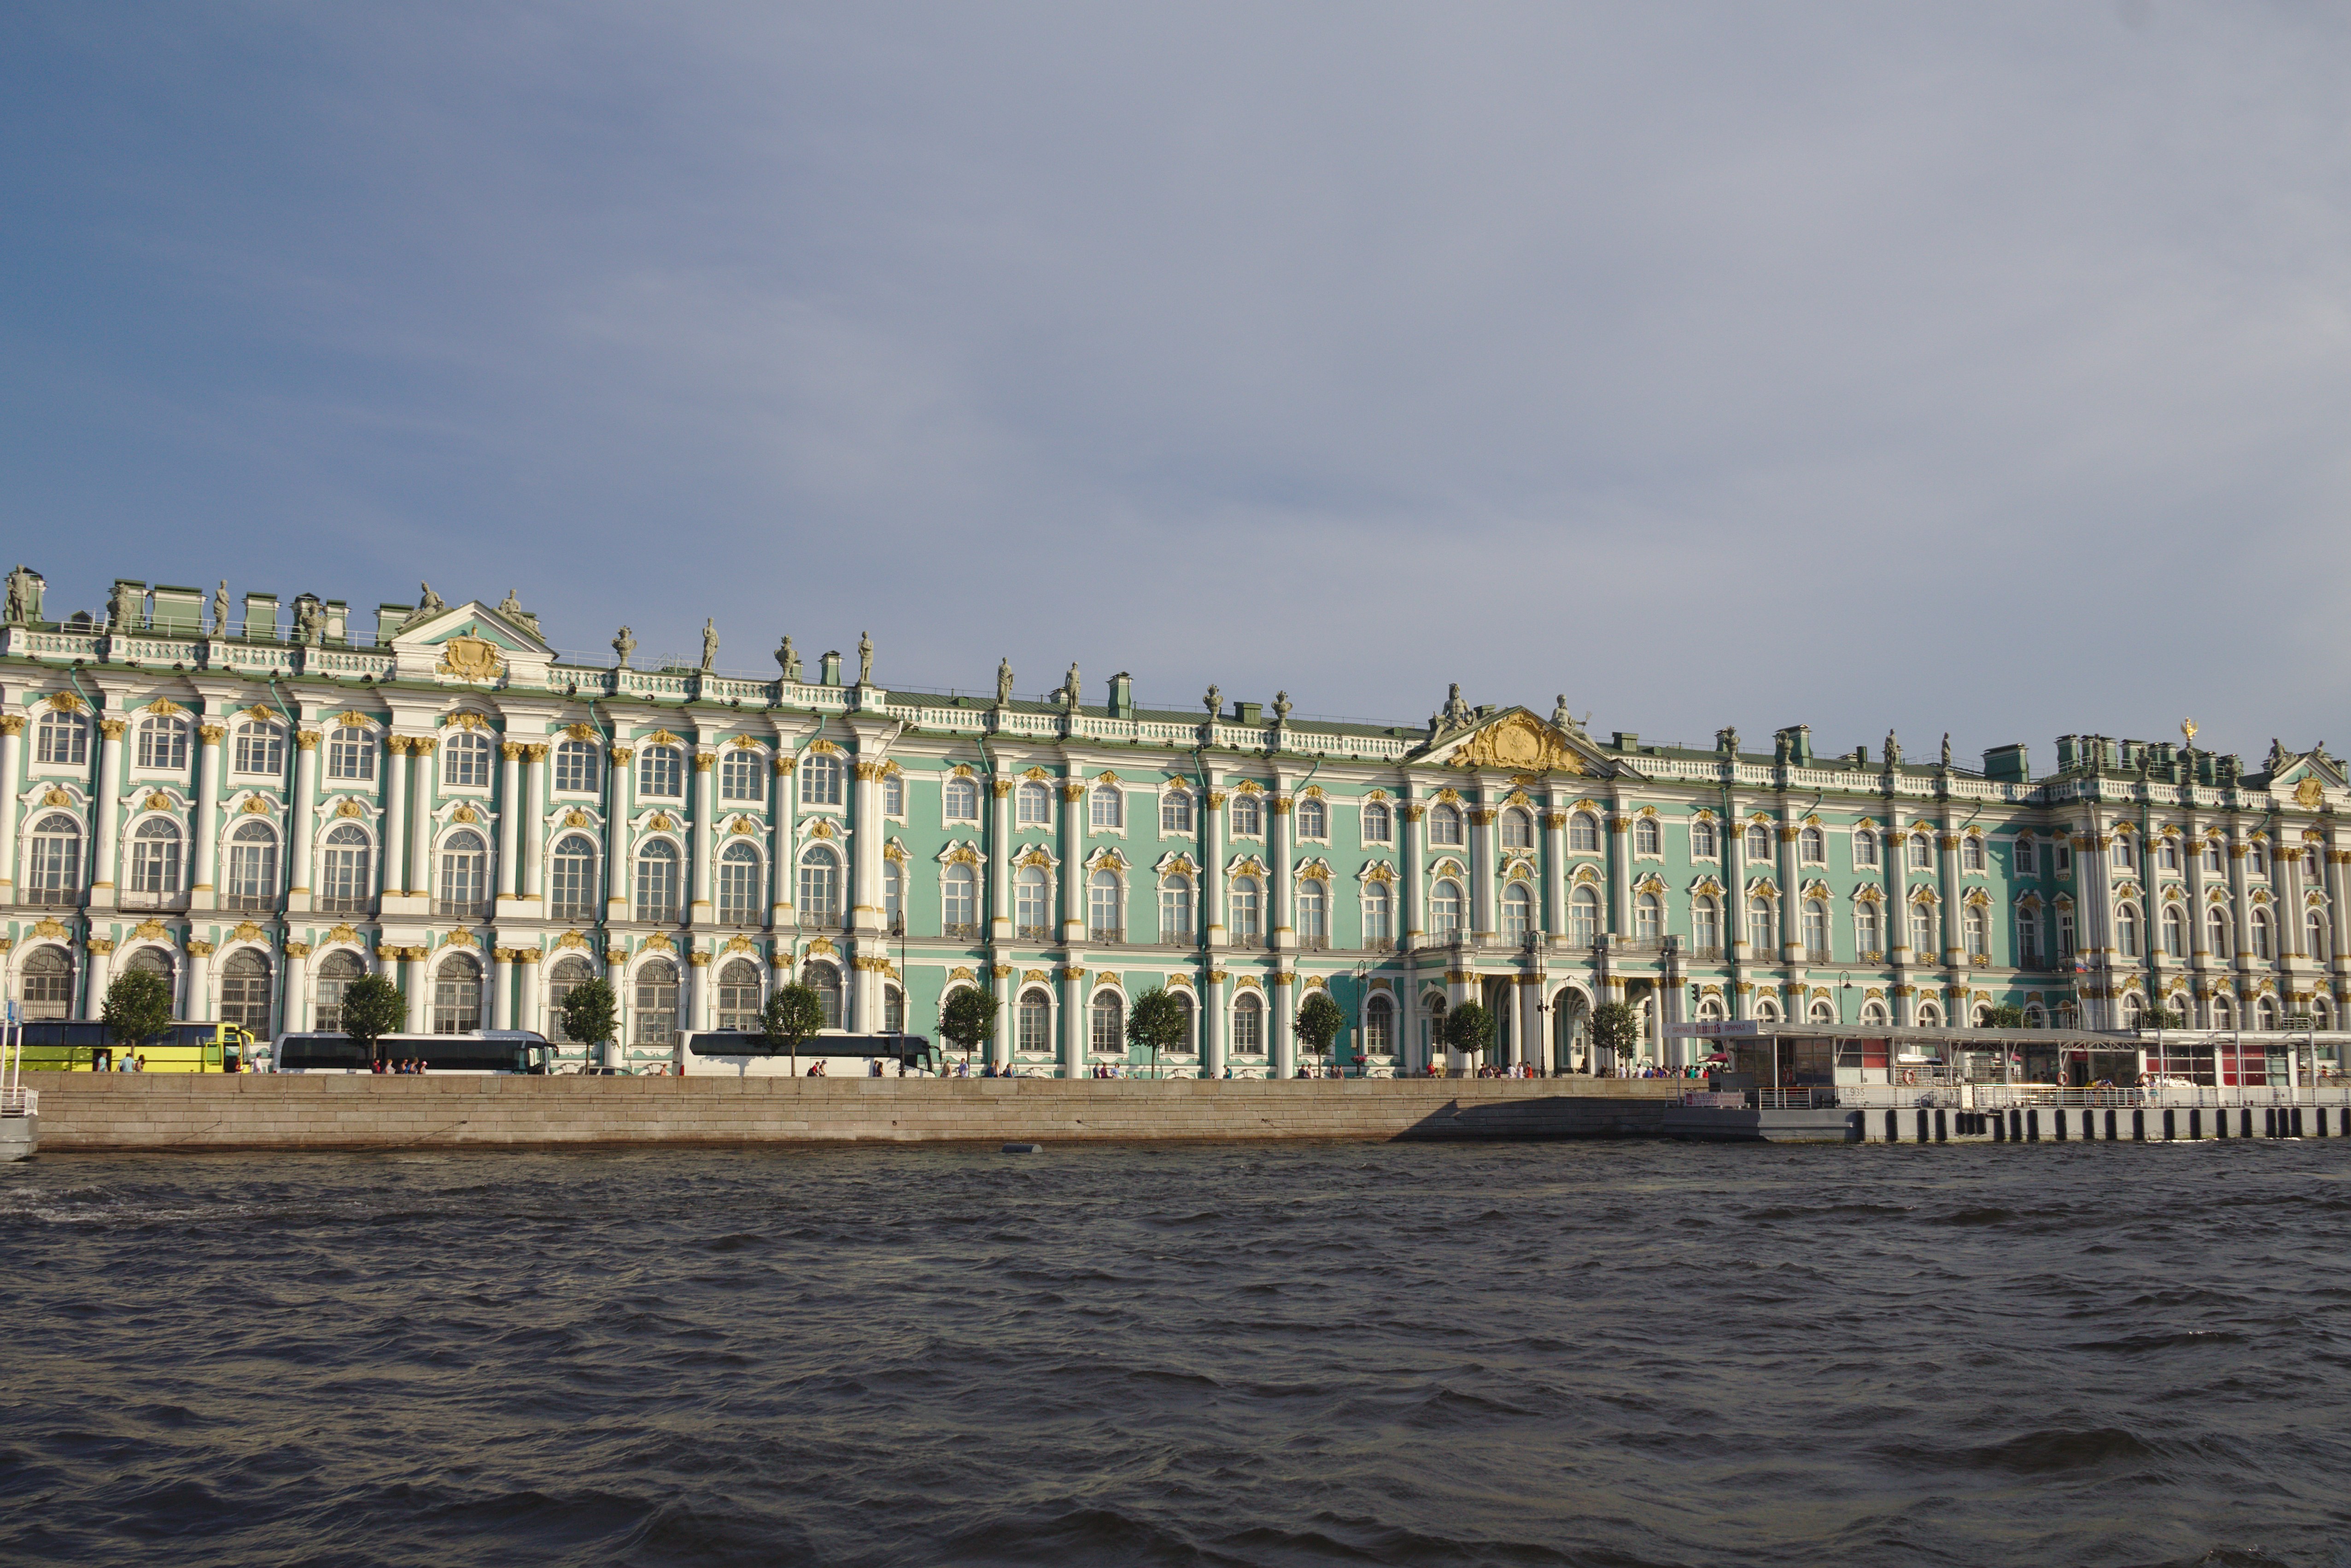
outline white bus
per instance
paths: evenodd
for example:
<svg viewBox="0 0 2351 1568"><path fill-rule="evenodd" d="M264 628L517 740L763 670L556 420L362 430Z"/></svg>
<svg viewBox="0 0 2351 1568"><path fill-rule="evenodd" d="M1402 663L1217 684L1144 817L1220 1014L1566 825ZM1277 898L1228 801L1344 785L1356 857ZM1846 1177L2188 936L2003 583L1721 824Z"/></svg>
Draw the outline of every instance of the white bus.
<svg viewBox="0 0 2351 1568"><path fill-rule="evenodd" d="M923 1036L905 1034L820 1034L800 1041L796 1055L772 1047L761 1033L721 1030L681 1034L674 1057L674 1070L682 1075L756 1076L787 1075L819 1076L940 1076L942 1061L937 1048Z"/></svg>

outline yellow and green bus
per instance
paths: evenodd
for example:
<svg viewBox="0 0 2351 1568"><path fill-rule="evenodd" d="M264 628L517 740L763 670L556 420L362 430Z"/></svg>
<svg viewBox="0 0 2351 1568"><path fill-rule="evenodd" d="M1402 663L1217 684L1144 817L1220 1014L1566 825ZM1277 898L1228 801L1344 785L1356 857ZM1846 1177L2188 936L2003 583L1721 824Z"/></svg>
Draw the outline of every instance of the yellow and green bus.
<svg viewBox="0 0 2351 1568"><path fill-rule="evenodd" d="M120 1066L126 1053L143 1058L143 1071L153 1073L236 1072L251 1065L255 1038L236 1024L214 1022L177 1022L128 1047L111 1037L105 1023L95 1021L42 1020L23 1023L23 1066L26 1071L112 1071Z"/></svg>

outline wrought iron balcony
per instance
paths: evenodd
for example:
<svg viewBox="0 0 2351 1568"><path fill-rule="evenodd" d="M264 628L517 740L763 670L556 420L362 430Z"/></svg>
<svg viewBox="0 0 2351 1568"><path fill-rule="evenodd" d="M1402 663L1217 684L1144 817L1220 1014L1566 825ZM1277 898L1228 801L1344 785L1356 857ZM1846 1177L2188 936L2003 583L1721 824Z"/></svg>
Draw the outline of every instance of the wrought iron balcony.
<svg viewBox="0 0 2351 1568"><path fill-rule="evenodd" d="M1125 940L1124 928L1117 926L1096 926L1090 927L1089 940L1092 945L1122 945Z"/></svg>
<svg viewBox="0 0 2351 1568"><path fill-rule="evenodd" d="M943 939L953 940L977 940L978 929L975 922L945 922L942 928Z"/></svg>
<svg viewBox="0 0 2351 1568"><path fill-rule="evenodd" d="M549 917L552 920L577 924L592 922L600 916L601 906L597 902L580 902L576 903L553 903L549 905Z"/></svg>
<svg viewBox="0 0 2351 1568"><path fill-rule="evenodd" d="M19 902L39 908L64 909L78 908L84 900L83 891L78 888L47 888L27 889L21 896Z"/></svg>

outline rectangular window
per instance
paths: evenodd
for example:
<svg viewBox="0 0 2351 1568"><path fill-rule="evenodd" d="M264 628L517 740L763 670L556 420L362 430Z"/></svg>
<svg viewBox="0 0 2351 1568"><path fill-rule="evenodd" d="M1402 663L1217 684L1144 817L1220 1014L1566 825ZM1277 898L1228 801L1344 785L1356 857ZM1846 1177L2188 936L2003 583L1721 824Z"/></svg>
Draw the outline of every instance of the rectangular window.
<svg viewBox="0 0 2351 1568"><path fill-rule="evenodd" d="M1163 794L1161 801L1161 831L1166 833L1190 834L1193 830L1191 798L1186 791L1173 789Z"/></svg>
<svg viewBox="0 0 2351 1568"><path fill-rule="evenodd" d="M2072 871L2072 848L2069 841L2061 839L2054 845L2054 871L2059 877L2069 876Z"/></svg>
<svg viewBox="0 0 2351 1568"><path fill-rule="evenodd" d="M594 746L588 742L574 741L562 743L557 748L554 773L554 789L559 793L593 794L598 788L598 753Z"/></svg>
<svg viewBox="0 0 2351 1568"><path fill-rule="evenodd" d="M1097 787L1092 792L1090 826L1095 829L1122 829L1123 825L1123 792L1114 787L1105 785Z"/></svg>
<svg viewBox="0 0 2351 1568"><path fill-rule="evenodd" d="M905 815L904 797L904 780L902 774L893 773L885 775L882 782L882 801L883 815L893 817L902 817Z"/></svg>
<svg viewBox="0 0 2351 1568"><path fill-rule="evenodd" d="M720 768L720 794L722 799L741 802L758 802L765 799L763 758L757 750L737 748L723 753Z"/></svg>
<svg viewBox="0 0 2351 1568"><path fill-rule="evenodd" d="M1195 939L1193 906L1193 890L1189 881L1179 877L1163 884L1160 892L1160 941L1168 944L1190 944Z"/></svg>

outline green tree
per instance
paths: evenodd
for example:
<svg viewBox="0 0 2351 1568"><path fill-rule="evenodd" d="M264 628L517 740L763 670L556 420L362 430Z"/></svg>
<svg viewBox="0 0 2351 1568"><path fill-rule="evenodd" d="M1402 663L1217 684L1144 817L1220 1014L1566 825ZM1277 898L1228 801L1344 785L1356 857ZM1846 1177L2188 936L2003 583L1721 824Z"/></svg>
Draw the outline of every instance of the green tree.
<svg viewBox="0 0 2351 1568"><path fill-rule="evenodd" d="M1989 1009L1982 1027L2005 1029L2023 1027L2023 1014L2021 1008L2011 1005L1999 1005Z"/></svg>
<svg viewBox="0 0 2351 1568"><path fill-rule="evenodd" d="M1494 1017L1481 1002L1472 1001L1457 1004L1447 1012L1440 1026L1445 1043L1456 1051L1474 1056L1482 1053L1492 1039L1495 1028Z"/></svg>
<svg viewBox="0 0 2351 1568"><path fill-rule="evenodd" d="M1636 1010L1624 1002L1608 1002L1594 1008L1591 1015L1589 1032L1593 1050L1609 1052L1613 1064L1633 1052L1641 1037L1641 1019Z"/></svg>
<svg viewBox="0 0 2351 1568"><path fill-rule="evenodd" d="M380 1038L402 1027L407 1018L407 1002L403 990L379 974L364 974L350 981L343 992L340 1016L345 1034L366 1048L371 1064L375 1062Z"/></svg>
<svg viewBox="0 0 2351 1568"><path fill-rule="evenodd" d="M131 969L116 975L107 990L100 1013L110 1039L129 1048L167 1028L172 1022L172 998L171 988L162 978L144 970Z"/></svg>
<svg viewBox="0 0 2351 1568"><path fill-rule="evenodd" d="M559 1006L563 1033L569 1039L590 1048L608 1044L617 1032L618 998L609 980L598 977L573 986Z"/></svg>
<svg viewBox="0 0 2351 1568"><path fill-rule="evenodd" d="M941 1015L940 1033L967 1058L977 1052L996 1035L1000 1003L994 996L973 985L957 989L948 999Z"/></svg>
<svg viewBox="0 0 2351 1568"><path fill-rule="evenodd" d="M1334 1042L1346 1022L1344 1012L1329 995L1326 990L1318 989L1308 993L1296 1016L1294 1024L1299 1039L1309 1046L1312 1054L1318 1057L1329 1055Z"/></svg>
<svg viewBox="0 0 2351 1568"><path fill-rule="evenodd" d="M798 1076L797 1055L799 1044L817 1033L824 1025L821 1002L815 989L804 983L796 982L776 988L760 1012L762 1031L771 1048L779 1048L789 1054L791 1075Z"/></svg>
<svg viewBox="0 0 2351 1568"><path fill-rule="evenodd" d="M1129 1012L1125 1033L1130 1044L1149 1050L1155 1076L1159 1075L1159 1053L1181 1048L1187 1044L1190 1025L1188 1007L1179 999L1161 987L1139 994Z"/></svg>
<svg viewBox="0 0 2351 1568"><path fill-rule="evenodd" d="M2178 1010L2158 1007L2149 1009L2143 1014L2141 1027L2148 1029L2178 1030L2186 1027L2185 1014Z"/></svg>

